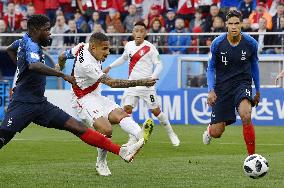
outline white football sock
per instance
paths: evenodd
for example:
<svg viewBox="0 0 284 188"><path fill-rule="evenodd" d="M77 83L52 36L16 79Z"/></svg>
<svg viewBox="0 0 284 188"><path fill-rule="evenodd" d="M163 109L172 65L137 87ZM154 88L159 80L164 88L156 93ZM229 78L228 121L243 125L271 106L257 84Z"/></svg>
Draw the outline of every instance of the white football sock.
<svg viewBox="0 0 284 188"><path fill-rule="evenodd" d="M107 150L101 149L102 148L97 148L98 153L97 162L102 162L106 161L107 155Z"/></svg>
<svg viewBox="0 0 284 188"><path fill-rule="evenodd" d="M162 125L167 129L168 133L173 132L172 126L171 125L169 121L167 116L162 112L160 112L160 113L157 117L161 125Z"/></svg>
<svg viewBox="0 0 284 188"><path fill-rule="evenodd" d="M127 133L132 135L136 137L138 141L140 139L142 135L141 132L142 129L141 128L131 117L126 117L122 119L119 124L123 130Z"/></svg>

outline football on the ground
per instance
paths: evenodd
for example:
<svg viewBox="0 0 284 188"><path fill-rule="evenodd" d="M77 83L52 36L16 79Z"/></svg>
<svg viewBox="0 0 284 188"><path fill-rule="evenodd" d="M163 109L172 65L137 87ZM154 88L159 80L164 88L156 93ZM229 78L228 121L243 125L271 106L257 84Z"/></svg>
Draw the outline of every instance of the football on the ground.
<svg viewBox="0 0 284 188"><path fill-rule="evenodd" d="M269 169L268 161L265 158L258 154L254 154L249 156L245 159L243 166L244 171L245 175L246 175L254 179L260 178L266 175Z"/></svg>

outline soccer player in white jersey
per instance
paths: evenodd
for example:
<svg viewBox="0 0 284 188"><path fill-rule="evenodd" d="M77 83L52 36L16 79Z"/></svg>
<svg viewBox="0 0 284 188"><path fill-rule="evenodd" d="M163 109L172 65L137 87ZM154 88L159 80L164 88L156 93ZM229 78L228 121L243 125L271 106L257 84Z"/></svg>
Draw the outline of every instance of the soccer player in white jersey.
<svg viewBox="0 0 284 188"><path fill-rule="evenodd" d="M72 73L76 81L76 85L72 85L72 91L73 95L72 104L78 115L87 125L93 125L95 129L110 139L112 135L112 124L119 124L125 132L134 136L138 141L144 138L144 142L147 141L153 129L153 120L151 119L146 120L144 124L143 131L141 128L122 108L113 101L101 95L100 82L114 88L123 88L139 86L144 86L151 87L156 83L156 79L124 80L111 78L101 70L101 64L109 54L109 49L110 45L107 36L102 33L94 33L90 38L89 43L85 44L80 44L71 49L66 51L59 56L59 65L61 69L63 68L67 59L71 58L75 58ZM106 158L107 151L98 148L98 154L96 166L96 169L100 175L105 176L112 175L107 165Z"/></svg>
<svg viewBox="0 0 284 188"><path fill-rule="evenodd" d="M125 45L125 50L121 57L116 60L105 69L104 72L108 73L112 67L113 68L123 64L127 59L129 62L129 80L152 78L153 79L158 79L159 75L162 70L162 64L157 50L153 44L144 39L146 36L146 25L142 22L137 22L134 27L132 33L134 40L129 42ZM122 104L125 110L128 114L132 114L132 109L137 105L139 98L145 101L146 105L151 111L158 119L163 126L167 129L168 135L174 147L175 146L179 146L180 142L178 137L173 130L167 116L161 111L157 96L155 87L136 86L138 87L127 88L124 93L122 99ZM130 142L134 138L130 136Z"/></svg>

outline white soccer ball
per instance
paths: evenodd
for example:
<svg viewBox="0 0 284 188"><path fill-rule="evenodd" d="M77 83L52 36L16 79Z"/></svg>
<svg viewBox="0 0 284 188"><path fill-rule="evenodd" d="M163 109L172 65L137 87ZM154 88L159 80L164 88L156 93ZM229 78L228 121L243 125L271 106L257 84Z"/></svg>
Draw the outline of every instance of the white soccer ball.
<svg viewBox="0 0 284 188"><path fill-rule="evenodd" d="M249 156L245 159L243 166L244 173L251 178L255 179L260 178L266 175L269 169L268 161L265 158L258 154L254 154Z"/></svg>

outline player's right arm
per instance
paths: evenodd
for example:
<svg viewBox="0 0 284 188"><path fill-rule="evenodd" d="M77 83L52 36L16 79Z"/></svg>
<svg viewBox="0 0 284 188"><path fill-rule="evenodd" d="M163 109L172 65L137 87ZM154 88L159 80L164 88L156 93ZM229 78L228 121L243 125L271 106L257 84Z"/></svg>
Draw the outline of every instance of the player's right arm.
<svg viewBox="0 0 284 188"><path fill-rule="evenodd" d="M125 60L126 62L128 58L127 50L126 48L127 44L126 43L123 54L117 59L103 70L104 73L107 74L108 74L111 68L119 66L123 64L124 64Z"/></svg>
<svg viewBox="0 0 284 188"><path fill-rule="evenodd" d="M213 42L210 49L210 53L209 58L207 72L207 76L208 92L209 92L207 102L211 107L215 102L217 98L216 94L214 90L215 80L215 74L216 56L216 43Z"/></svg>
<svg viewBox="0 0 284 188"><path fill-rule="evenodd" d="M17 52L21 39L19 39L15 41L10 45L6 48L6 51L9 56L13 62L13 63L17 64Z"/></svg>
<svg viewBox="0 0 284 188"><path fill-rule="evenodd" d="M52 76L62 77L65 80L72 84L76 84L74 77L70 76L71 75L66 75L62 72L54 69L47 66L41 62L40 55L38 52L40 50L38 45L31 43L26 52L26 61L28 62L28 66L29 70L31 70L43 75Z"/></svg>
<svg viewBox="0 0 284 188"><path fill-rule="evenodd" d="M112 78L105 74L104 74L100 77L99 81L104 84L110 86L112 88L124 88L140 86L148 86L148 87L152 86L156 83L156 79L149 79L133 80L115 79Z"/></svg>

